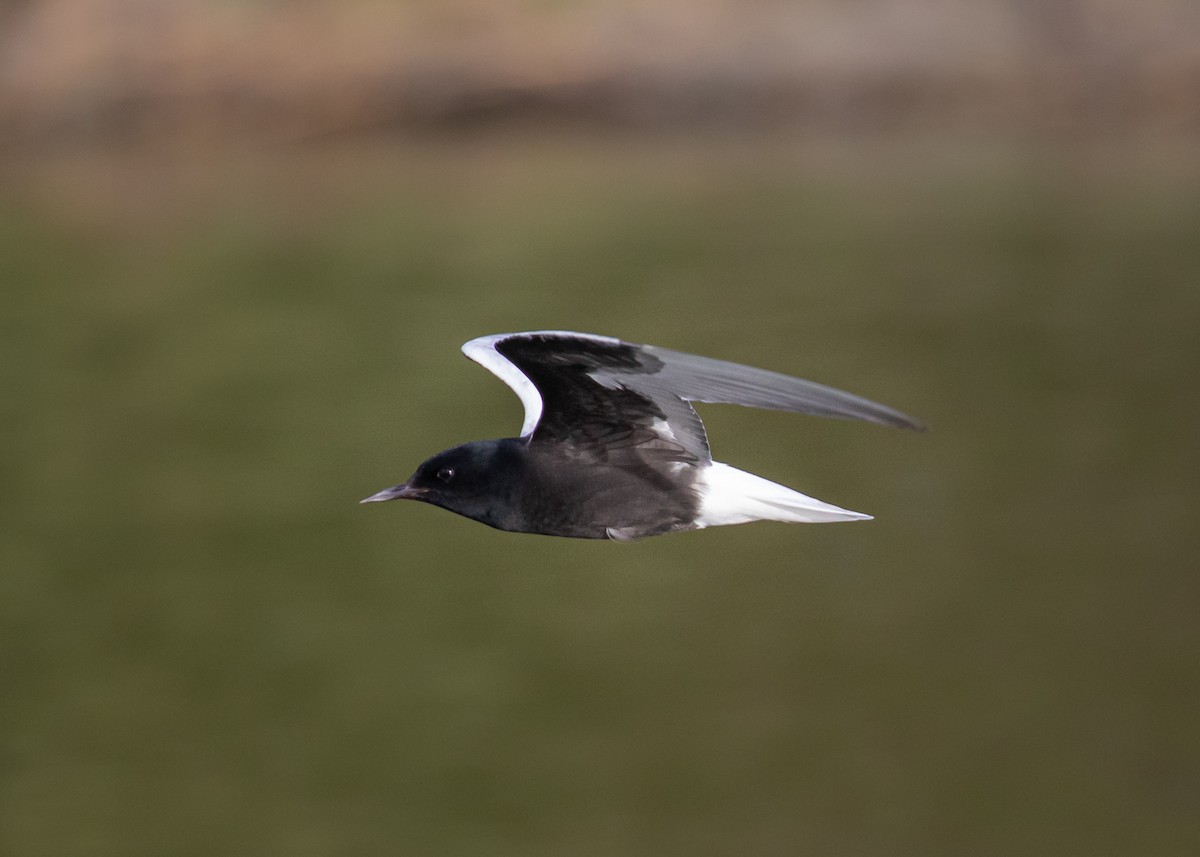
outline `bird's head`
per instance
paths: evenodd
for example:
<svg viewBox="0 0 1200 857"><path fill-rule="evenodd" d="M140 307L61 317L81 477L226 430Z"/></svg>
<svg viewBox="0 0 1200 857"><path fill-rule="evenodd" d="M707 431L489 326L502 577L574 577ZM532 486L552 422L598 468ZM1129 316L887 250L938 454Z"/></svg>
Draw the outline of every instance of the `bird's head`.
<svg viewBox="0 0 1200 857"><path fill-rule="evenodd" d="M385 489L360 501L364 503L381 502L398 499L412 499L432 504L472 519L495 526L502 526L503 513L510 510L509 500L512 482L504 477L518 466L521 444L510 440L493 440L467 443L439 453L421 464L407 482Z"/></svg>

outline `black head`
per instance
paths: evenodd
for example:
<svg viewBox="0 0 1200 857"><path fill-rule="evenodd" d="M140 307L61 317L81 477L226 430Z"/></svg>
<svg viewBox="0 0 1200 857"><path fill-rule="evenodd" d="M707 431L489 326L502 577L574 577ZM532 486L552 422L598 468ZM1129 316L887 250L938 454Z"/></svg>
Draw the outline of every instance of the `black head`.
<svg viewBox="0 0 1200 857"><path fill-rule="evenodd" d="M402 499L411 499L429 503L492 526L504 528L504 521L514 513L511 504L523 444L514 440L493 440L468 443L439 453L421 464L407 482L381 491L361 501L365 503Z"/></svg>

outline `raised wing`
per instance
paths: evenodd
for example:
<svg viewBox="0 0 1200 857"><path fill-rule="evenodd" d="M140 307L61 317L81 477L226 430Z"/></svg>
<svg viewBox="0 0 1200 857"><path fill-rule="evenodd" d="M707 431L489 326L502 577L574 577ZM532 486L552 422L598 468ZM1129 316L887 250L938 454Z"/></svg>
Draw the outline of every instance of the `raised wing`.
<svg viewBox="0 0 1200 857"><path fill-rule="evenodd" d="M689 402L724 403L832 417L858 419L910 429L923 428L915 420L895 410L840 390L783 374L656 347L631 344L609 337L562 331L541 331L480 337L463 345L463 353L494 373L518 394L526 410L521 436L609 441L632 429L647 431L676 444L702 460L710 458L703 426Z"/></svg>
<svg viewBox="0 0 1200 857"><path fill-rule="evenodd" d="M661 360L662 365L654 380L684 400L710 403L723 403L800 413L832 418L857 419L900 428L924 430L924 426L906 414L850 393L796 377L725 361L643 345L644 353Z"/></svg>
<svg viewBox="0 0 1200 857"><path fill-rule="evenodd" d="M560 331L544 331L481 337L462 346L465 354L497 375L517 393L526 409L521 435L536 441L568 440L581 449L652 449L661 457L708 461L709 453L703 425L691 406L679 396L644 385L626 383L629 378L646 372L640 347L609 337Z"/></svg>
<svg viewBox="0 0 1200 857"><path fill-rule="evenodd" d="M511 361L497 350L497 343L510 337L528 336L533 334L496 334L472 339L463 345L461 350L469 358L493 373L516 393L524 407L524 419L521 430L521 437L527 437L531 435L541 416L543 408L542 396L527 375Z"/></svg>

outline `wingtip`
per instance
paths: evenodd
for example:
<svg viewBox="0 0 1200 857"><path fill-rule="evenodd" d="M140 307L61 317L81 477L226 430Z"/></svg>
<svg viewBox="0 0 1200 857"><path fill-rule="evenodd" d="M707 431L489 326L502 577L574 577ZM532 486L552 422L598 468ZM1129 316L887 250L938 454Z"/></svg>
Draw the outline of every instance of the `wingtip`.
<svg viewBox="0 0 1200 857"><path fill-rule="evenodd" d="M885 412L877 416L883 417L875 421L891 427L922 433L929 431L929 426L905 413L882 406L877 406Z"/></svg>

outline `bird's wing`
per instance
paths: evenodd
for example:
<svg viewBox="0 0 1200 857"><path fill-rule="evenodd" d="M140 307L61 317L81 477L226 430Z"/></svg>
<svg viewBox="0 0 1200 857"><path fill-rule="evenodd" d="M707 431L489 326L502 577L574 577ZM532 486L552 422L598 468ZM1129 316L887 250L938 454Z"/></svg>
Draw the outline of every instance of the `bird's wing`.
<svg viewBox="0 0 1200 857"><path fill-rule="evenodd" d="M922 431L925 427L911 417L894 409L847 392L796 377L725 361L643 345L644 354L661 361L661 367L653 379L684 400L711 403L726 403L758 408L793 412L825 417L863 420L889 426Z"/></svg>
<svg viewBox="0 0 1200 857"><path fill-rule="evenodd" d="M535 441L568 441L579 450L608 454L623 450L635 450L668 459L708 462L710 456L703 426L691 405L678 395L655 387L647 373L655 371L659 361L653 357L647 365L641 347L608 337L561 331L539 331L488 336L469 341L462 347L465 354L494 373L517 393L526 411L520 435Z"/></svg>
<svg viewBox="0 0 1200 857"><path fill-rule="evenodd" d="M833 417L862 419L893 426L919 428L919 424L902 413L845 392L786 375L732 363L596 335L557 331L488 335L464 344L463 353L494 373L518 394L526 410L521 436L610 443L636 429L635 434L649 433L675 443L700 460L710 460L703 426L689 402L725 403Z"/></svg>

